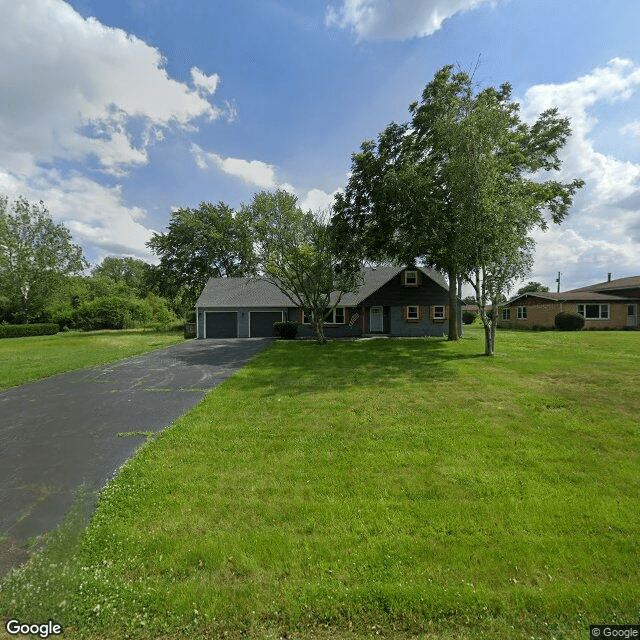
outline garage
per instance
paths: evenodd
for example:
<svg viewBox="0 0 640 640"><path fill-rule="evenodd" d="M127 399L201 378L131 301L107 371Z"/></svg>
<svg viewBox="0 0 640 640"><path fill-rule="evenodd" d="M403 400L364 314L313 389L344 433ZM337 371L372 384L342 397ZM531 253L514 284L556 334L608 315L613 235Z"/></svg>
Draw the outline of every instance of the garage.
<svg viewBox="0 0 640 640"><path fill-rule="evenodd" d="M282 312L280 311L275 312L271 311L250 311L250 337L270 337L274 336L273 326L274 322L278 322L282 321Z"/></svg>
<svg viewBox="0 0 640 640"><path fill-rule="evenodd" d="M238 338L238 327L237 312L233 311L216 312L208 311L205 314L205 338Z"/></svg>

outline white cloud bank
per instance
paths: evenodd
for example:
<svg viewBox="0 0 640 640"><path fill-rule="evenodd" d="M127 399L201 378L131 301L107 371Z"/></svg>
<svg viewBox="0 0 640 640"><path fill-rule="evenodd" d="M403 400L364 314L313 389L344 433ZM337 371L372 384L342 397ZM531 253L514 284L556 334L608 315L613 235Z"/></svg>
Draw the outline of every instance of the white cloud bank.
<svg viewBox="0 0 640 640"><path fill-rule="evenodd" d="M68 4L60 0L22 0L0 3L0 184L0 191L10 196L35 194L46 202L56 217L62 217L75 232L75 241L109 247L116 243L134 253L148 254L144 244L152 232L143 226L144 212L124 204L119 187L106 187L91 179L74 174L65 178L52 169L60 160L70 163L90 163L103 173L121 178L130 169L148 164L148 145L161 143L170 128L193 129L198 120L212 121L222 113L205 98L216 90L219 78L216 74L208 76L195 67L192 71L193 88L168 77L160 51L119 29L109 28L92 18L84 19Z"/></svg>
<svg viewBox="0 0 640 640"><path fill-rule="evenodd" d="M404 40L409 38L430 36L441 28L443 21L458 13L474 9L490 0L343 0L340 7L329 6L324 20L328 26L336 25L342 28L351 28L355 33L358 41L367 40L375 41L382 40Z"/></svg>
<svg viewBox="0 0 640 640"><path fill-rule="evenodd" d="M606 280L607 272L612 272L614 278L640 274L640 164L603 153L596 148L592 135L598 124L595 112L599 106L637 99L640 82L640 66L629 60L616 58L605 65L568 83L536 85L527 90L521 103L523 118L532 119L548 107L557 106L562 114L570 117L573 133L562 153L563 163L561 179L580 177L586 181L586 186L578 195L570 215L560 227L554 227L544 234L537 234L538 248L534 272L536 281L545 278L548 285L561 270L568 288ZM636 120L618 128L619 132L634 135L640 131Z"/></svg>

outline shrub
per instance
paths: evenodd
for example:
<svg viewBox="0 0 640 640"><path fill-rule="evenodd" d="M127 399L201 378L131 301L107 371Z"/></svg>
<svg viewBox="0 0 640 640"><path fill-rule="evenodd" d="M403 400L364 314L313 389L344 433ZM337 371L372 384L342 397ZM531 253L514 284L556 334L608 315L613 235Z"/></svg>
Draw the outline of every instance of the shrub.
<svg viewBox="0 0 640 640"><path fill-rule="evenodd" d="M560 312L555 317L554 325L558 330L569 331L574 331L582 329L584 326L585 320L581 315L564 312Z"/></svg>
<svg viewBox="0 0 640 640"><path fill-rule="evenodd" d="M74 325L86 331L105 329L116 329L131 328L136 320L142 320L144 315L142 302L136 299L113 296L105 296L82 304L74 312L73 317Z"/></svg>
<svg viewBox="0 0 640 640"><path fill-rule="evenodd" d="M188 322L184 324L184 335L185 339L189 339L196 338L197 332L197 326L195 322Z"/></svg>
<svg viewBox="0 0 640 640"><path fill-rule="evenodd" d="M86 331L104 329L124 329L136 327L148 327L158 330L169 330L178 319L168 308L165 300L157 296L150 295L144 300L129 297L113 296L103 296L82 304L73 313L72 319L75 326ZM183 323L180 323L180 331Z"/></svg>
<svg viewBox="0 0 640 640"><path fill-rule="evenodd" d="M41 323L39 324L7 325L0 325L0 338L6 338L32 336L43 335L53 335L58 333L59 329L58 324L48 323L47 324Z"/></svg>
<svg viewBox="0 0 640 640"><path fill-rule="evenodd" d="M463 323L468 325L473 324L473 323L478 316L479 315L469 310L465 310L462 314L462 319Z"/></svg>
<svg viewBox="0 0 640 640"><path fill-rule="evenodd" d="M274 326L275 335L284 339L294 339L296 336L298 327L298 323L295 321L285 321L283 322L275 322L273 326Z"/></svg>

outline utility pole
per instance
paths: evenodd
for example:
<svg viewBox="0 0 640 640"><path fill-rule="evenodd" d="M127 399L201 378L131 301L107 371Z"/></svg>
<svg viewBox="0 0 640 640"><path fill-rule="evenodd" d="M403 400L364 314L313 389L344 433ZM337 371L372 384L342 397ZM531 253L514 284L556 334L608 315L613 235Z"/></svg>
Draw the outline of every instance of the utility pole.
<svg viewBox="0 0 640 640"><path fill-rule="evenodd" d="M560 293L560 288L561 272L558 272L558 276L556 280L557 284L557 292Z"/></svg>

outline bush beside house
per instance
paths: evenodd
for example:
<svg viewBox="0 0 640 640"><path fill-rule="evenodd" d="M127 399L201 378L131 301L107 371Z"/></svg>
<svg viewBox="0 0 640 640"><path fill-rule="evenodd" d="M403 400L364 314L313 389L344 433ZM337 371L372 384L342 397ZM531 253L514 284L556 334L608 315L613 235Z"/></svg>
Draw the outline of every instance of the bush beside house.
<svg viewBox="0 0 640 640"><path fill-rule="evenodd" d="M279 337L285 339L293 339L296 337L298 329L298 322L294 321L284 321L282 322L275 322L273 326L275 335Z"/></svg>
<svg viewBox="0 0 640 640"><path fill-rule="evenodd" d="M585 321L584 317L580 315L564 312L556 314L554 322L556 329L564 331L573 331L580 330L584 327Z"/></svg>

